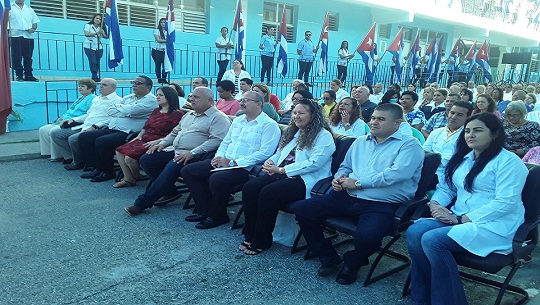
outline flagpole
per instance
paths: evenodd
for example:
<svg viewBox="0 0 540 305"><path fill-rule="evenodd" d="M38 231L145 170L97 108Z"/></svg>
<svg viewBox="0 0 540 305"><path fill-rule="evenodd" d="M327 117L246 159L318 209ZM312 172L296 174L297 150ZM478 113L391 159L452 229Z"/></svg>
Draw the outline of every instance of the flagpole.
<svg viewBox="0 0 540 305"><path fill-rule="evenodd" d="M227 43L230 43L233 29L236 22L238 7L238 2L242 1L240 0L238 0L235 8L235 12L233 22L233 26L231 28L231 32L230 30L229 35Z"/></svg>
<svg viewBox="0 0 540 305"><path fill-rule="evenodd" d="M326 20L328 16L328 12L326 12L322 27L320 37L319 35L319 40L316 48L317 50L320 46L321 40L322 42L321 38L324 32L324 31Z"/></svg>
<svg viewBox="0 0 540 305"><path fill-rule="evenodd" d="M275 59L275 56L277 48L276 47L281 40L284 37L281 34L281 25L283 22L283 14L285 14L286 4L285 2L283 5L283 6L282 21L280 23L279 31L280 39L278 43L277 36L276 38L276 42L274 46L273 58L274 57ZM277 29L276 27L276 32L278 32Z"/></svg>

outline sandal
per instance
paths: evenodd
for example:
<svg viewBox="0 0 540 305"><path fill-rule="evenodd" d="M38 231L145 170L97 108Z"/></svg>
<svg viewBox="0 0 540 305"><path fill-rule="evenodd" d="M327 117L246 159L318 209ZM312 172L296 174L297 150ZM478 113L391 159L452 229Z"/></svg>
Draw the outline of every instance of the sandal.
<svg viewBox="0 0 540 305"><path fill-rule="evenodd" d="M252 244L245 241L244 242L243 241L239 247L239 251L240 251L244 252L249 246L250 248L250 244Z"/></svg>
<svg viewBox="0 0 540 305"><path fill-rule="evenodd" d="M251 245L249 245L244 252L244 254L249 255L257 255L266 250L264 249L259 249L251 247Z"/></svg>
<svg viewBox="0 0 540 305"><path fill-rule="evenodd" d="M114 188L119 188L132 187L136 185L136 182L130 182L126 180L122 179L122 180L118 182L113 185Z"/></svg>

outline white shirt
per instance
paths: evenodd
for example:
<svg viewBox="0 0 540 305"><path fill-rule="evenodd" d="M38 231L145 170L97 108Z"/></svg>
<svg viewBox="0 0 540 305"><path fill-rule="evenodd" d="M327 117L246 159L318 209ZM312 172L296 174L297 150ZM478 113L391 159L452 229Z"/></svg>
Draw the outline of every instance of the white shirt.
<svg viewBox="0 0 540 305"><path fill-rule="evenodd" d="M134 131L140 131L154 109L158 107L155 95L150 92L142 98L137 98L135 94L130 94L126 96L119 101L113 102L108 109L108 114L112 117L108 126L109 129L121 131L127 133Z"/></svg>
<svg viewBox="0 0 540 305"><path fill-rule="evenodd" d="M293 105L292 98L295 92L294 91L289 93L288 93L284 99L281 102L282 107L280 108L283 110L287 110L291 109L292 105Z"/></svg>
<svg viewBox="0 0 540 305"><path fill-rule="evenodd" d="M80 129L85 130L94 125L99 127L108 126L109 122L111 118L108 114L108 109L112 103L120 101L121 97L116 94L116 91L106 96L98 96L93 99L91 105L89 109L85 115L73 118L74 122L82 122L84 124L72 127L72 130Z"/></svg>
<svg viewBox="0 0 540 305"><path fill-rule="evenodd" d="M166 43L157 42L154 38L154 42L154 43L152 48L156 50L162 51L166 49ZM159 38L160 37L160 33L159 29L155 28L153 32L154 37L155 38L156 34ZM165 35L165 32L164 33Z"/></svg>
<svg viewBox="0 0 540 305"><path fill-rule="evenodd" d="M236 84L237 90L234 90L240 92L241 92L240 85L240 80L244 78L248 78L251 79L251 78L250 74L246 71L242 69L240 73L237 78L236 75L233 69L230 69L225 72L222 78L222 80L229 80Z"/></svg>
<svg viewBox="0 0 540 305"><path fill-rule="evenodd" d="M240 166L247 166L246 169L250 170L255 164L261 164L269 158L275 151L279 141L281 134L278 124L263 112L254 119L248 122L245 114L238 117L234 120L227 134L221 143L215 157L223 157L234 161Z"/></svg>
<svg viewBox="0 0 540 305"><path fill-rule="evenodd" d="M360 118L358 118L355 122L351 124L351 128L348 130L346 130L344 125L340 121L337 126L330 124L330 127L334 133L336 133L353 137L358 137L366 134L366 129L367 124Z"/></svg>
<svg viewBox="0 0 540 305"><path fill-rule="evenodd" d="M22 10L15 2L12 3L10 11L9 10L10 21L11 37L21 37L29 39L33 39L34 34L27 31L32 28L33 24L40 22L40 21L35 12L32 8L24 4Z"/></svg>
<svg viewBox="0 0 540 305"><path fill-rule="evenodd" d="M350 97L350 94L346 91L344 89L340 88L336 93L336 101L338 102L342 100L343 98Z"/></svg>
<svg viewBox="0 0 540 305"><path fill-rule="evenodd" d="M98 40L98 36L85 36L86 39L83 43L83 47L89 49L93 50L97 50L102 49L102 45L101 44ZM102 29L98 25L97 29L94 25L86 23L84 27L84 32L88 32L92 34L97 33Z"/></svg>
<svg viewBox="0 0 540 305"><path fill-rule="evenodd" d="M437 189L432 198L444 206L449 205L452 199L456 197L456 203L450 210L456 215L466 214L471 221L460 225L453 226L447 235L471 253L484 257L493 252L507 254L512 251L512 239L519 226L524 222L524 209L521 197L528 171L522 160L513 153L503 149L500 153L492 159L476 177L473 184L473 191L469 192L464 189L464 180L474 164L474 150L466 155L460 166L456 169L452 181L453 187L449 187L444 181L437 184Z"/></svg>
<svg viewBox="0 0 540 305"><path fill-rule="evenodd" d="M306 148L295 151L295 162L284 167L285 172L288 177L299 176L302 178L306 187L306 198L310 198L310 192L314 185L321 179L331 176L331 169L332 155L336 149L334 140L332 134L324 128L317 135L313 144L312 148ZM290 142L286 144L283 148L278 150L273 156L269 158L277 167L284 160L297 145L300 132L299 130Z"/></svg>
<svg viewBox="0 0 540 305"><path fill-rule="evenodd" d="M229 49L231 48L219 47L218 50L218 60L230 60L231 56L229 53ZM230 39L223 38L222 36L220 36L216 39L215 43L219 44L220 45L225 45L232 41L228 40Z"/></svg>
<svg viewBox="0 0 540 305"><path fill-rule="evenodd" d="M508 93L505 91L503 91L503 99L504 101L509 100L511 101L512 99L513 94L512 91L508 92Z"/></svg>
<svg viewBox="0 0 540 305"><path fill-rule="evenodd" d="M433 152L441 155L441 163L438 168L436 172L439 182L444 180L444 171L449 161L454 154L455 150L456 143L463 127L458 130L449 137L447 132L446 127L441 127L436 129L432 131L423 146L424 150Z"/></svg>
<svg viewBox="0 0 540 305"><path fill-rule="evenodd" d="M348 50L343 49L339 49L338 54L338 60L337 65L344 66L346 67L348 64L349 58L341 58L341 56L349 56L350 54Z"/></svg>
<svg viewBox="0 0 540 305"><path fill-rule="evenodd" d="M382 98L384 94L381 92L377 93L379 94L370 94L369 99L371 101L376 104L378 104L380 103Z"/></svg>

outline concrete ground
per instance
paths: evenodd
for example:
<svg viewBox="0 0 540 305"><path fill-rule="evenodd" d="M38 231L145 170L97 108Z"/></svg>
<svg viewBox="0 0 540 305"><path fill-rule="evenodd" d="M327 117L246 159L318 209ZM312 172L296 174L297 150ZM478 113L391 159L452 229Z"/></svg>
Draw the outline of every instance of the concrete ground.
<svg viewBox="0 0 540 305"><path fill-rule="evenodd" d="M133 202L136 196L144 191L144 182L133 188L112 189L112 182L94 183L79 178L80 171L67 172L57 163L50 163L44 158L38 158L37 131L9 133L0 137L0 178L2 182L0 194L0 239L1 248L0 305L45 304L280 304L410 304L409 298L401 299L400 294L407 272L406 270L366 287L361 284L367 269L360 270L358 282L348 286L338 285L332 278L320 278L315 275L318 263L315 259L303 260L303 253L290 255L289 248L277 245L257 256L246 256L236 249L243 239L240 230L231 230L228 225L205 231L193 229L194 224L182 220L192 212L181 209L186 196L163 208L154 208L136 217L128 217L122 209ZM540 305L540 296L534 297L540 289L540 250L536 249L532 262L520 268L513 283L528 290L533 297L527 304ZM493 289L466 282L465 286L470 303L474 305L492 304L496 294ZM392 264L386 260L381 267L385 269ZM239 207L232 207L230 212L233 217ZM396 248L405 251L401 240ZM495 279L507 273L504 269Z"/></svg>

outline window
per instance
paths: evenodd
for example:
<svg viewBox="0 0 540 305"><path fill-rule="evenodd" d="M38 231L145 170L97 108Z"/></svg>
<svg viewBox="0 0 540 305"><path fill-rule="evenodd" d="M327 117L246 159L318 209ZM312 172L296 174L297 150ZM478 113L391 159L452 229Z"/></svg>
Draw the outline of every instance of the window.
<svg viewBox="0 0 540 305"><path fill-rule="evenodd" d="M263 11L262 34L266 33L266 28L269 26L274 26L278 32L280 27L282 17L283 7L283 3L264 2ZM295 15L296 9L294 6L286 5L286 12L287 34L287 42L296 42L296 29L294 25Z"/></svg>
<svg viewBox="0 0 540 305"><path fill-rule="evenodd" d="M382 38L390 38L391 24L380 24L379 27L379 37Z"/></svg>
<svg viewBox="0 0 540 305"><path fill-rule="evenodd" d="M329 25L328 30L331 31L338 31L339 29L339 13L335 13L329 12Z"/></svg>
<svg viewBox="0 0 540 305"><path fill-rule="evenodd" d="M159 19L165 17L169 0L118 0L117 3L120 24L150 28L155 28ZM94 13L103 11L104 0L32 0L31 4L38 15L51 17L89 21L91 17ZM206 33L206 0L175 0L176 29L183 32Z"/></svg>

